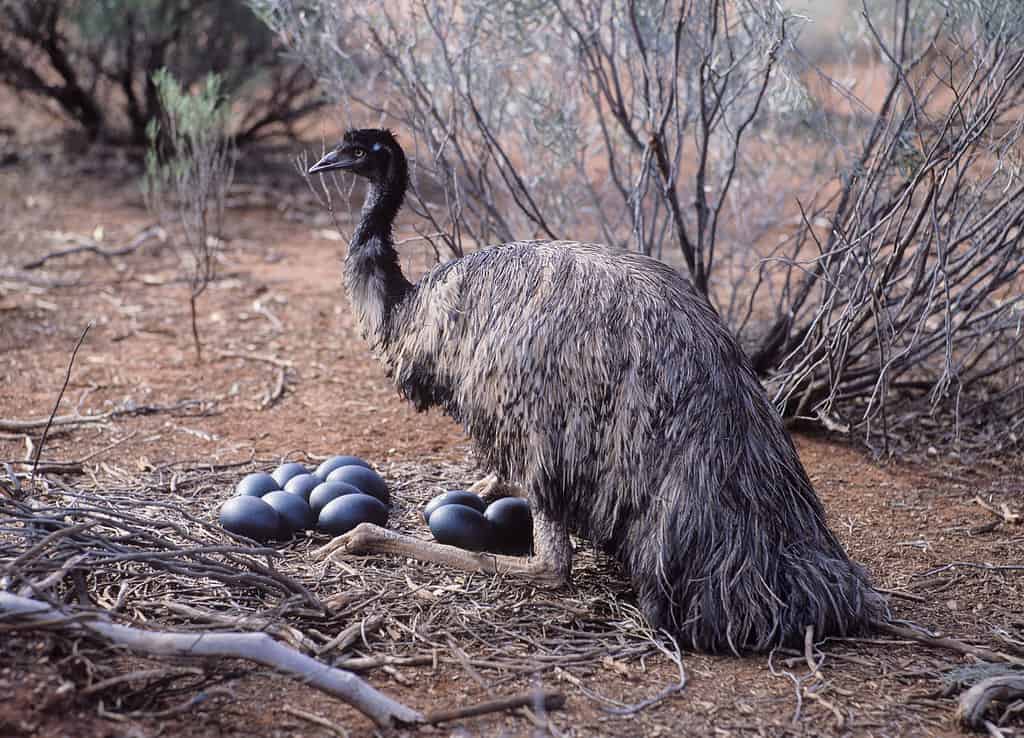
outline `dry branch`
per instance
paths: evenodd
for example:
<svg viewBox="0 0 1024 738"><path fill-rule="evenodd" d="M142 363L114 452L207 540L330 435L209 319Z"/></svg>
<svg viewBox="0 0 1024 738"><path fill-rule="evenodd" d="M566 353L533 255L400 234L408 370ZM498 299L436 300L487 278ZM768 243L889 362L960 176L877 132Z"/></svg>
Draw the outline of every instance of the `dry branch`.
<svg viewBox="0 0 1024 738"><path fill-rule="evenodd" d="M213 405L212 401L189 399L167 404L132 405L93 415L77 415L55 416L50 423L46 417L23 420L6 418L0 418L0 430L11 431L18 433L25 433L45 428L49 422L51 427L69 427L100 423L120 417L146 415L179 411L191 408L199 408L200 412L205 412L204 407Z"/></svg>
<svg viewBox="0 0 1024 738"><path fill-rule="evenodd" d="M40 441L33 456L30 479L30 486L34 483L39 464L39 460L48 434L70 379L75 359L79 349L84 341L89 330L92 326L91 320L83 330L73 349L69 360L64 379L53 408L44 426Z"/></svg>
<svg viewBox="0 0 1024 738"><path fill-rule="evenodd" d="M98 615L94 620L80 621L60 626L76 631L87 631L107 642L150 656L167 656L237 658L264 665L297 679L327 694L340 698L382 727L424 722L421 714L389 698L352 673L331 667L281 644L262 633L210 633L146 631L112 623ZM43 602L0 591L0 611L33 622L49 621L58 618L66 618L67 614Z"/></svg>
<svg viewBox="0 0 1024 738"><path fill-rule="evenodd" d="M23 265L20 269L27 270L38 269L50 260L87 252L95 254L109 260L116 257L128 255L139 249L151 240L156 238L162 241L166 238L166 232L158 225L154 224L143 229L124 246L105 249L93 239L73 234L59 234L63 239L76 242L77 246L50 252Z"/></svg>
<svg viewBox="0 0 1024 738"><path fill-rule="evenodd" d="M877 622L873 625L879 630L902 638L919 642L931 646L957 652L962 654L974 656L981 660L995 662L1003 662L1019 666L1024 666L1024 660L1011 655L982 647L974 646L954 638L932 636L907 627L888 622Z"/></svg>
<svg viewBox="0 0 1024 738"><path fill-rule="evenodd" d="M956 715L957 720L966 727L976 730L985 728L985 714L993 702L1005 702L1024 699L1024 674L1007 675L988 678L974 685L960 696Z"/></svg>

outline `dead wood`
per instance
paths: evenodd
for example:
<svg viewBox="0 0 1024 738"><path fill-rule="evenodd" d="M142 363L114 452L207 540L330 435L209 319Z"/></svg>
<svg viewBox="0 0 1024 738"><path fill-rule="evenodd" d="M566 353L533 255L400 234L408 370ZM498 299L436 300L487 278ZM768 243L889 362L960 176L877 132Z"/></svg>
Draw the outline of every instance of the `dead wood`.
<svg viewBox="0 0 1024 738"><path fill-rule="evenodd" d="M967 728L978 730L986 727L985 714L993 703L1024 699L1024 673L1012 675L1006 675L988 678L976 684L960 696L956 716L957 720Z"/></svg>
<svg viewBox="0 0 1024 738"><path fill-rule="evenodd" d="M22 270L32 270L40 268L48 261L82 253L93 253L108 260L117 257L127 255L139 249L151 240L156 238L162 241L166 238L166 232L158 225L154 224L148 226L140 231L124 246L105 249L94 239L73 234L59 234L63 240L78 243L75 246L50 252L21 266Z"/></svg>
<svg viewBox="0 0 1024 738"><path fill-rule="evenodd" d="M383 694L352 673L333 668L280 643L264 633L213 633L145 631L137 628L112 623L98 614L94 619L75 622L66 622L57 627L89 632L107 642L150 656L173 656L227 658L237 658L261 664L298 679L314 688L343 700L382 727L424 722L421 714ZM31 621L51 621L55 618L66 618L66 614L46 603L0 591L0 611Z"/></svg>

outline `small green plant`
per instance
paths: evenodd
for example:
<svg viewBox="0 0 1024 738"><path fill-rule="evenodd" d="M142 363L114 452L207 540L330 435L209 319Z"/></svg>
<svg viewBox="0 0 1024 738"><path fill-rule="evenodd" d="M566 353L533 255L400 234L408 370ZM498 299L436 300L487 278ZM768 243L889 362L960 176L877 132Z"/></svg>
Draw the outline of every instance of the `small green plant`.
<svg viewBox="0 0 1024 738"><path fill-rule="evenodd" d="M216 250L221 236L225 198L234 175L234 146L226 131L228 106L221 90L221 81L217 75L211 74L193 90L185 90L165 68L152 75L163 116L151 120L147 128L149 147L146 157L146 173L143 187L147 205L157 216L172 235L188 279L191 323L197 364L203 360L197 322L197 301L216 274Z"/></svg>

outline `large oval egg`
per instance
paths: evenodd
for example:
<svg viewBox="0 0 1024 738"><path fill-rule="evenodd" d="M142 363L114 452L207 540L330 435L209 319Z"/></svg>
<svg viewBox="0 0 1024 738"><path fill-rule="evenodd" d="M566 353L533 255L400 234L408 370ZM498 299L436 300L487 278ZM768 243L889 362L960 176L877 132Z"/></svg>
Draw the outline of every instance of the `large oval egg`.
<svg viewBox="0 0 1024 738"><path fill-rule="evenodd" d="M219 519L222 526L230 532L262 542L272 540L278 536L281 525L280 517L273 507L259 497L247 495L240 495L228 499L221 507Z"/></svg>
<svg viewBox="0 0 1024 738"><path fill-rule="evenodd" d="M281 488L277 482L270 474L263 472L256 472L246 475L236 486L236 494L247 496L260 497L269 492L277 490Z"/></svg>
<svg viewBox="0 0 1024 738"><path fill-rule="evenodd" d="M484 516L491 523L494 550L499 553L521 556L531 553L533 538L533 527L532 514L527 500L515 497L498 499L487 506Z"/></svg>
<svg viewBox="0 0 1024 738"><path fill-rule="evenodd" d="M364 460L358 457L347 455L337 455L329 458L322 462L317 468L314 473L323 480L326 480L329 474L336 469L345 466L361 466L367 468L372 468L370 464Z"/></svg>
<svg viewBox="0 0 1024 738"><path fill-rule="evenodd" d="M308 501L311 493L316 487L322 483L322 480L314 474L308 473L295 476L289 479L284 486L284 491L297 495Z"/></svg>
<svg viewBox="0 0 1024 738"><path fill-rule="evenodd" d="M464 505L451 504L438 507L429 517L429 526L436 540L441 543L473 551L485 551L492 545L492 538L489 521L476 509Z"/></svg>
<svg viewBox="0 0 1024 738"><path fill-rule="evenodd" d="M308 473L308 469L303 464L295 462L281 464L271 475L278 484L279 488L283 489L291 478Z"/></svg>
<svg viewBox="0 0 1024 738"><path fill-rule="evenodd" d="M333 535L340 535L348 532L361 523L367 522L382 526L386 526L389 509L375 497L358 492L354 494L347 494L331 500L320 512L317 523L317 530Z"/></svg>
<svg viewBox="0 0 1024 738"><path fill-rule="evenodd" d="M311 528L315 522L315 516L310 506L301 496L285 491L274 491L266 495L261 499L275 510L288 527L287 531L282 528L282 538L286 539L291 537L294 532Z"/></svg>
<svg viewBox="0 0 1024 738"><path fill-rule="evenodd" d="M486 507L484 501L477 495L471 492L464 490L450 490L432 498L424 508L422 512L424 521L429 523L429 519L432 513L437 509L443 506L451 504L461 504L483 513Z"/></svg>
<svg viewBox="0 0 1024 738"><path fill-rule="evenodd" d="M345 495L361 493L360 489L352 485L347 484L343 482L333 482L330 481L322 483L312 490L309 499L310 506L315 516L318 516L324 507L330 502L336 498Z"/></svg>
<svg viewBox="0 0 1024 738"><path fill-rule="evenodd" d="M386 482L378 473L371 469L356 465L345 465L334 470L327 476L327 481L337 481L353 485L365 493L374 496L385 505L390 505L390 495Z"/></svg>

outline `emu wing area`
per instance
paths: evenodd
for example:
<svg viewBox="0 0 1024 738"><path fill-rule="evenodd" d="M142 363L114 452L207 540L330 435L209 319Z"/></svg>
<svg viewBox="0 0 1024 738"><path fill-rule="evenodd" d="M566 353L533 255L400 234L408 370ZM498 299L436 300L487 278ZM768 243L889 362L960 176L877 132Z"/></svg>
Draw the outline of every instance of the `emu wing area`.
<svg viewBox="0 0 1024 738"><path fill-rule="evenodd" d="M762 392L742 353L706 302L679 273L658 261L596 245L567 242L521 242L494 247L439 267L423 279L394 332L399 337L385 352L401 390L420 408L438 405L464 425L486 462L503 476L522 485L547 514L601 544L617 538L616 523L626 523L623 509L648 505L686 435L709 432L708 423L715 423L723 446L712 451L729 456L729 439L748 432L742 386Z"/></svg>

